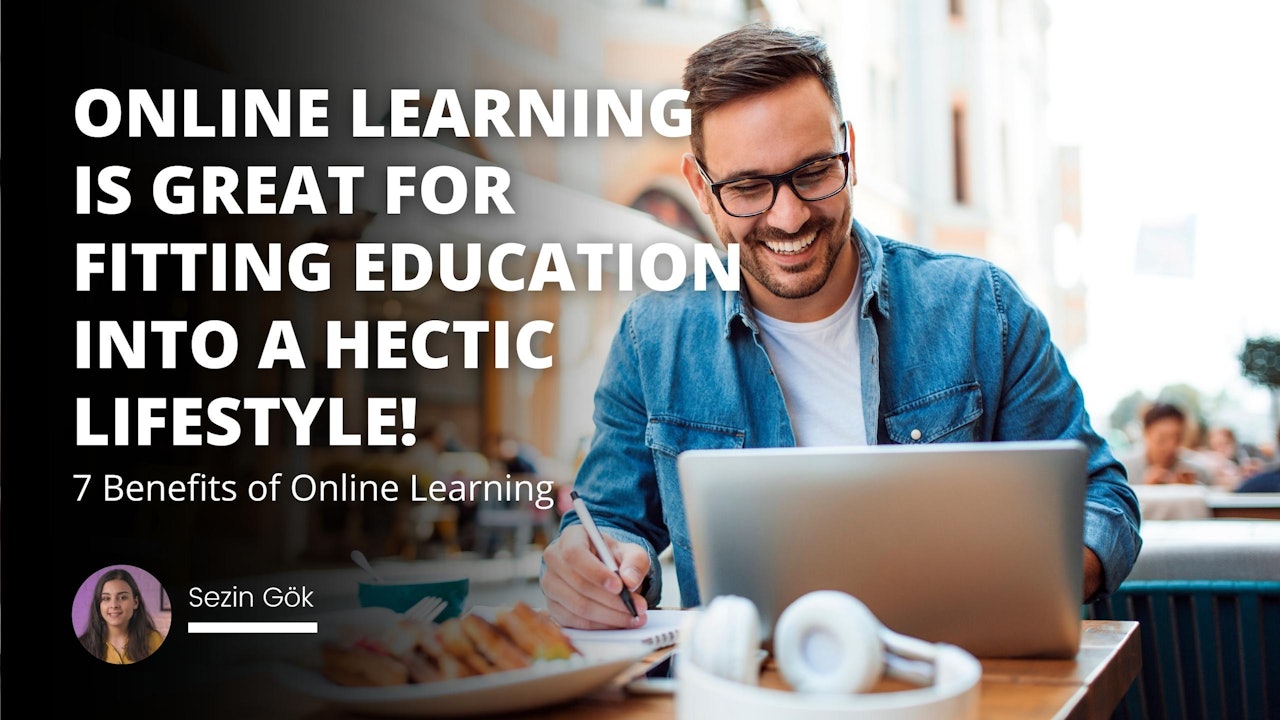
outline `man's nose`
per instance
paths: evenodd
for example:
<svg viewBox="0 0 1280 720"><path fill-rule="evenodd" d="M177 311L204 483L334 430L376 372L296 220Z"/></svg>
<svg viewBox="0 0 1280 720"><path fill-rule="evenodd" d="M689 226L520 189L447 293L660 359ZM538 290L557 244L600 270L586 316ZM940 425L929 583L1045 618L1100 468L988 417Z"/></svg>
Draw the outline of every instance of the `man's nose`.
<svg viewBox="0 0 1280 720"><path fill-rule="evenodd" d="M773 206L766 214L766 220L769 225L786 233L796 233L810 217L810 211L809 204L798 197L788 184L782 182L778 189L778 193Z"/></svg>

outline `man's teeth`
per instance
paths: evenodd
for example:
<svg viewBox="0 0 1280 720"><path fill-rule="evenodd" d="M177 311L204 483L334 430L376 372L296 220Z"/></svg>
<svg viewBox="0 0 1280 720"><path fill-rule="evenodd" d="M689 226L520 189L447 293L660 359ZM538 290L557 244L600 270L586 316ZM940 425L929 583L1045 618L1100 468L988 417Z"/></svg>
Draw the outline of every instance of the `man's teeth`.
<svg viewBox="0 0 1280 720"><path fill-rule="evenodd" d="M796 254L804 250L815 241L817 234L815 233L801 240L778 241L765 241L765 244L772 252L780 254Z"/></svg>

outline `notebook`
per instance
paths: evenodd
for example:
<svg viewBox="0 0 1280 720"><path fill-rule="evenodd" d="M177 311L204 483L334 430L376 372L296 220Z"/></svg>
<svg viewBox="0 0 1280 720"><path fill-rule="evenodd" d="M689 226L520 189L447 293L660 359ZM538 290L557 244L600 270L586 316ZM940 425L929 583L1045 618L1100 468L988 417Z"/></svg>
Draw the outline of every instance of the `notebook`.
<svg viewBox="0 0 1280 720"><path fill-rule="evenodd" d="M677 610L649 609L647 613L647 622L644 627L632 629L598 630L586 630L570 628L561 629L574 643L607 643L642 646L657 649L678 643L680 628L691 614L687 611ZM502 608L495 606L474 606L468 611L493 623Z"/></svg>
<svg viewBox="0 0 1280 720"><path fill-rule="evenodd" d="M562 631L576 644L602 642L626 644L636 644L651 647L655 649L677 644L680 629L690 614L686 611L654 609L647 612L647 623L643 627L631 629L597 630L586 630L566 628Z"/></svg>
<svg viewBox="0 0 1280 720"><path fill-rule="evenodd" d="M1088 455L1084 444L1070 440L834 448L791 448L686 451L678 457L678 467L698 585L703 603L722 593L748 597L759 607L766 639L779 614L800 595L819 589L841 590L861 599L889 629L930 641L955 644L980 657L1074 657L1080 648L1084 501Z"/></svg>

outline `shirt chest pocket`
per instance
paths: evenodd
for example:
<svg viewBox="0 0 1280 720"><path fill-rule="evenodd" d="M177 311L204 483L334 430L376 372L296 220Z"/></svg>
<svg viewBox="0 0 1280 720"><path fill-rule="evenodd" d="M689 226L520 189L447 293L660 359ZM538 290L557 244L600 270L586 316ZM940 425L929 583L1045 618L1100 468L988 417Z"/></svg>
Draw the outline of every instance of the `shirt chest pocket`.
<svg viewBox="0 0 1280 720"><path fill-rule="evenodd" d="M666 455L672 458L687 450L700 449L726 449L743 447L746 433L740 429L716 424L695 422L679 419L654 417L650 420L646 428L646 445L657 455Z"/></svg>
<svg viewBox="0 0 1280 720"><path fill-rule="evenodd" d="M979 435L981 425L978 421L983 413L981 387L975 382L958 385L926 395L898 406L884 416L885 431L890 441L896 444L915 444L941 442L976 442L982 439Z"/></svg>
<svg viewBox="0 0 1280 720"><path fill-rule="evenodd" d="M687 550L689 546L688 532L685 520L682 494L680 489L677 467L677 456L687 450L743 448L745 441L745 431L724 425L692 422L683 419L654 417L650 420L646 428L645 441L653 456L662 502L663 515L673 543Z"/></svg>

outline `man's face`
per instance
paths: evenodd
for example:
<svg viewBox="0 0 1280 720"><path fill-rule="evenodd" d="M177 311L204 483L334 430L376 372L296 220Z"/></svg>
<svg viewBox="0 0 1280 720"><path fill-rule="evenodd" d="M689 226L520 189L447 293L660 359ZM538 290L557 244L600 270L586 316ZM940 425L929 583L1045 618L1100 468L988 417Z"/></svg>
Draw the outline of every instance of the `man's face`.
<svg viewBox="0 0 1280 720"><path fill-rule="evenodd" d="M1184 423L1176 418L1164 418L1153 423L1144 429L1144 439L1149 464L1165 467L1170 467L1175 463L1185 428Z"/></svg>
<svg viewBox="0 0 1280 720"><path fill-rule="evenodd" d="M689 160L685 165L685 176L726 247L733 243L740 244L740 261L750 293L758 303L764 293L780 299L797 300L811 297L825 289L839 258L849 244L852 219L852 184L857 181L853 166L853 137L850 131L847 144L851 156L849 185L832 197L814 202L801 201L785 183L779 186L774 207L762 214L741 219L727 214ZM745 176L778 174L845 148L845 128L818 78L804 77L777 89L737 100L709 112L703 122L703 167L713 183Z"/></svg>

